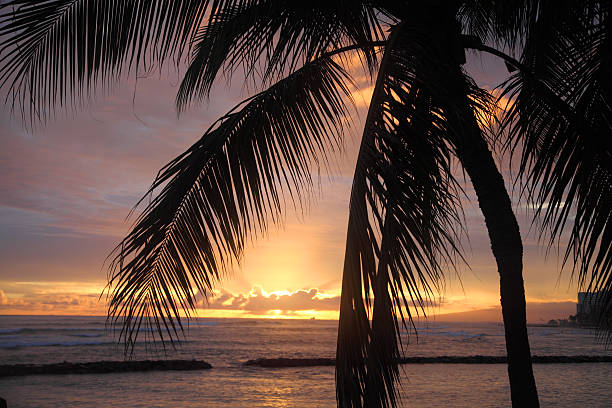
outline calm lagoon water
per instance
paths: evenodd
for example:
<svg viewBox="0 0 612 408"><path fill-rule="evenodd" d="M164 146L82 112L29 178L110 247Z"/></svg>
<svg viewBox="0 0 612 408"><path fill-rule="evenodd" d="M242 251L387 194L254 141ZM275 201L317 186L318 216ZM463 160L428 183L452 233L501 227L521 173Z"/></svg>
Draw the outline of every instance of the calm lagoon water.
<svg viewBox="0 0 612 408"><path fill-rule="evenodd" d="M336 321L220 319L198 319L190 325L187 339L178 350L165 354L145 349L139 344L133 359L177 358L205 360L213 365L213 369L193 372L162 372L12 377L0 379L0 395L7 400L9 407L327 407L335 407L333 367L267 369L241 366L246 360L263 357L334 357L337 325ZM123 359L122 349L105 329L103 317L44 317L0 316L0 364L74 362ZM431 364L402 366L404 374L401 393L405 407L505 407L510 405L506 365ZM550 364L534 366L542 407L612 407L612 363ZM404 350L406 356L428 356L505 355L503 329L500 324L448 323L433 322L419 328L418 341L412 334ZM533 355L610 355L588 330L573 328L550 328L534 327L529 329Z"/></svg>

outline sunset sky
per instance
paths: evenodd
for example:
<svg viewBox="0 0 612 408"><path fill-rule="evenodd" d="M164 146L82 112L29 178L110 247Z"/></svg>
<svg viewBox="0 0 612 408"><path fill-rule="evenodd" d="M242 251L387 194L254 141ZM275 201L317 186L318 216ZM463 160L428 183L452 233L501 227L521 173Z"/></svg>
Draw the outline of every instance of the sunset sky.
<svg viewBox="0 0 612 408"><path fill-rule="evenodd" d="M194 107L177 119L174 98L180 74L171 69L138 78L126 78L107 96L100 95L84 109L74 113L59 113L56 119L32 131L25 130L20 118L11 116L8 106L1 110L0 189L0 314L105 314L104 296L100 299L108 270L104 259L129 229L128 212L150 185L158 169L197 140L211 123L249 93L237 76L230 85L222 81L214 88L209 102ZM355 90L356 113L353 126L346 139L346 150L328 176L323 173L318 193L304 215L289 205L284 226L273 230L249 247L242 263L221 284L209 305L202 301L201 316L228 317L298 317L337 318L350 188L356 153L371 88L366 78L356 70L360 90ZM470 240L463 243L469 267L462 267L458 276L449 272L444 292L432 312L442 314L486 309L493 313L462 315L456 318L488 319L497 316L495 307L499 304L498 277L481 214L466 183L469 197L464 208ZM567 271L559 276L560 260L555 248L548 255L530 226L531 213L514 188L514 205L521 225L525 250L525 279L529 321L563 317L575 311L576 287ZM492 58L470 55L466 68L482 86L492 90L506 74L504 65ZM511 180L506 159L500 160L507 181Z"/></svg>

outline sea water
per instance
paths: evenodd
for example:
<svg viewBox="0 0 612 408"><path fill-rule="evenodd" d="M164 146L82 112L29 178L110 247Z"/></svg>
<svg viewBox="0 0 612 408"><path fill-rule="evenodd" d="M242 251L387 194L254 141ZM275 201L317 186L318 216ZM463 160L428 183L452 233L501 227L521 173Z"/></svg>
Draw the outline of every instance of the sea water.
<svg viewBox="0 0 612 408"><path fill-rule="evenodd" d="M179 348L153 349L138 342L131 359L199 359L211 363L214 369L198 371L170 371L72 375L44 375L0 378L0 396L6 399L10 407L334 407L334 367L266 368L242 366L246 360L258 358L334 358L338 321L299 320L197 319L192 321ZM0 316L0 364L79 362L124 359L123 348L106 328L103 317L52 317ZM505 407L511 404L505 364L411 364L402 366L401 396L403 407ZM535 364L534 369L542 407L612 407L612 363L584 364ZM495 323L451 323L429 322L418 326L417 335L403 336L405 356L459 356L480 355L503 356L505 352L503 326ZM532 355L611 355L589 330L569 327L529 327Z"/></svg>

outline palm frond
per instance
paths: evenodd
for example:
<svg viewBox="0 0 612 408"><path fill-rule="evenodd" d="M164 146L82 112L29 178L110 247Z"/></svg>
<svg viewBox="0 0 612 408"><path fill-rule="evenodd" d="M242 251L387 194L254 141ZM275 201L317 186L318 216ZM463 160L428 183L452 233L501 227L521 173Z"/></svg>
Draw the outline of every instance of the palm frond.
<svg viewBox="0 0 612 408"><path fill-rule="evenodd" d="M430 28L399 25L391 35L382 60L366 122L352 188L343 277L336 369L337 397L340 407L377 406L395 406L397 402L396 384L399 378L398 359L400 352L402 329L409 330L414 311L425 313L426 305L441 288L444 265L452 266L461 257L458 238L461 215L458 198L462 191L451 173L451 162L454 152L452 130L448 127L442 102L449 104L439 81L440 68L436 66L438 60L429 52L431 39L425 34Z"/></svg>
<svg viewBox="0 0 612 408"><path fill-rule="evenodd" d="M505 85L505 93L513 99L512 108L504 119L513 149L521 153L521 168L519 174L528 188L529 198L535 207L542 234L548 234L551 246L563 236L569 238L563 264L571 263L579 286L590 291L601 291L604 306L601 321L603 327L609 330L603 334L608 343L612 339L609 322L612 311L612 86L609 74L612 70L612 29L610 23L611 6L605 2L587 1L583 2L566 2L542 6L531 36L527 38L522 63L529 71L515 74Z"/></svg>
<svg viewBox="0 0 612 408"><path fill-rule="evenodd" d="M540 0L467 0L462 2L458 15L463 25L463 33L470 35L475 35L484 43L490 42L502 46L506 46L512 50L521 46L533 23L533 17L537 16Z"/></svg>
<svg viewBox="0 0 612 408"><path fill-rule="evenodd" d="M26 119L43 121L53 114L57 106L80 104L83 96L92 92L97 84L110 85L127 69L162 62L171 56L178 60L187 45L193 29L198 27L208 6L209 0L163 0L141 1L106 0L13 0L0 5L0 86L8 88L8 95L14 108L19 108Z"/></svg>
<svg viewBox="0 0 612 408"><path fill-rule="evenodd" d="M377 61L373 41L384 38L382 29L374 9L357 1L335 0L319 0L309 3L307 7L298 2L287 0L275 0L228 2L210 17L207 24L199 29L194 38L190 64L179 89L176 100L179 110L184 109L193 99L200 100L207 96L216 77L222 71L230 75L242 66L246 78L252 78L259 74L264 84L289 71L293 71L304 63L321 56L324 52L351 44L358 44L367 66L373 71Z"/></svg>
<svg viewBox="0 0 612 408"><path fill-rule="evenodd" d="M197 143L162 169L148 192L161 188L159 194L147 204L130 233L116 249L109 286L112 291L108 313L112 323L122 326L120 336L125 342L127 352L133 347L142 324L152 327L154 339L175 341L182 331L181 315L196 308L196 295L206 295L229 266L240 257L248 237L252 238L267 228L269 221L277 222L284 207L284 192L298 200L310 188L312 166L321 164L327 153L339 147L342 124L346 114L343 98L350 95L346 85L350 78L340 66L328 57L311 62L266 90L246 100L212 126Z"/></svg>

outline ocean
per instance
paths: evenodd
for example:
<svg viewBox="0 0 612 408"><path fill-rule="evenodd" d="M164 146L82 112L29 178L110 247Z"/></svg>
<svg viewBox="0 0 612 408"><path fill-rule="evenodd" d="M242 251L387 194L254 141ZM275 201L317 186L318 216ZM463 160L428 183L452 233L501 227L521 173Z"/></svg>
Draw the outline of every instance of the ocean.
<svg viewBox="0 0 612 408"><path fill-rule="evenodd" d="M32 407L335 407L334 367L265 368L242 366L245 361L258 358L333 358L335 354L337 321L304 320L195 319L190 324L185 341L175 350L154 350L138 343L132 359L197 359L209 362L214 368L200 371L166 371L99 374L43 375L0 378L0 396L7 400L9 408ZM123 359L123 348L105 328L104 317L0 316L0 364L79 362ZM510 395L505 364L402 364L402 407L510 407ZM612 363L584 363L580 364L535 364L534 369L542 407L612 407ZM463 356L480 355L501 356L505 354L503 325L491 323L445 323L432 321L418 326L418 337L410 335L404 351L405 356ZM532 355L611 355L589 330L569 327L529 327Z"/></svg>

